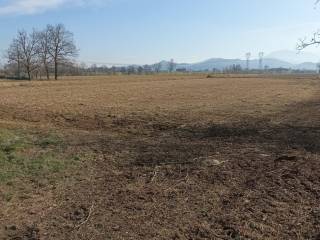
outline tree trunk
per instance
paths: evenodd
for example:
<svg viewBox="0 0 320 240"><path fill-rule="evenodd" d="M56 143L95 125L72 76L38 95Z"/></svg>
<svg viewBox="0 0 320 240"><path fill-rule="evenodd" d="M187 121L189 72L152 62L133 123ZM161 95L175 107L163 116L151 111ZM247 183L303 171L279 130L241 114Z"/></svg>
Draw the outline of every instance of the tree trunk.
<svg viewBox="0 0 320 240"><path fill-rule="evenodd" d="M31 75L30 70L27 70L28 78L29 81L31 81Z"/></svg>
<svg viewBox="0 0 320 240"><path fill-rule="evenodd" d="M50 78L49 71L49 69L46 63L45 68L47 80L51 79Z"/></svg>
<svg viewBox="0 0 320 240"><path fill-rule="evenodd" d="M18 77L19 81L21 78L21 74L20 65L20 61L18 61Z"/></svg>
<svg viewBox="0 0 320 240"><path fill-rule="evenodd" d="M58 78L58 62L56 58L55 60L55 64L54 62L55 66L55 80L59 79Z"/></svg>

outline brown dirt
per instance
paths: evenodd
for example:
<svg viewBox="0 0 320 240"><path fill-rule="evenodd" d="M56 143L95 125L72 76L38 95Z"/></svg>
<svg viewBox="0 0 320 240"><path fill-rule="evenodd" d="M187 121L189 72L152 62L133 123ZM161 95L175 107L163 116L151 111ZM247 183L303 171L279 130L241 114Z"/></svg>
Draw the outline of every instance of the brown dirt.
<svg viewBox="0 0 320 240"><path fill-rule="evenodd" d="M67 145L66 152L78 152L83 160L78 168L66 171L61 180L47 186L35 187L28 193L31 197L14 199L9 202L0 202L0 238L9 239L218 239L320 239L320 90L320 82L316 77L278 76L251 77L237 76L207 78L203 75L163 75L155 76L102 77L81 78L47 82L18 83L6 82L0 83L0 116L3 128L45 132L49 129L62 135Z"/></svg>

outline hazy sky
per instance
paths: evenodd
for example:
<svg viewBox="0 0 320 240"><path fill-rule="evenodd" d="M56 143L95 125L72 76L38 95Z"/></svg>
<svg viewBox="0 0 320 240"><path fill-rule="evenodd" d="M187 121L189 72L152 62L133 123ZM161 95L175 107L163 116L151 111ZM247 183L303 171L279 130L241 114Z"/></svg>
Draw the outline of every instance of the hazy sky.
<svg viewBox="0 0 320 240"><path fill-rule="evenodd" d="M64 23L68 29L74 32L76 42L80 50L80 60L107 63L150 63L165 59L173 58L178 62L194 62L213 57L236 58L242 58L246 52L251 51L254 58L259 51L270 52L283 49L294 50L298 39L309 35L316 30L320 29L320 4L316 9L314 5L315 0L103 0L0 0L0 51L5 50L18 29L42 28L47 24ZM320 56L320 48L309 48L308 51Z"/></svg>

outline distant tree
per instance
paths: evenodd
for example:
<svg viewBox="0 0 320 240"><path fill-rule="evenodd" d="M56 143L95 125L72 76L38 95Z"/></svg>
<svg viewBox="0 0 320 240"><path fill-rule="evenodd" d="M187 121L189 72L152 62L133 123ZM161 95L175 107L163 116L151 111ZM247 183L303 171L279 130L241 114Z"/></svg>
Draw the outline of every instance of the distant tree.
<svg viewBox="0 0 320 240"><path fill-rule="evenodd" d="M148 65L143 65L142 68L143 66L143 71L146 73L151 73L152 71L152 66Z"/></svg>
<svg viewBox="0 0 320 240"><path fill-rule="evenodd" d="M59 65L77 56L78 52L74 42L73 35L70 31L66 30L65 26L63 24L59 24L55 26L49 25L47 26L47 30L49 34L50 38L49 54L51 55L53 61L54 67L54 74L56 81L58 78L58 71Z"/></svg>
<svg viewBox="0 0 320 240"><path fill-rule="evenodd" d="M159 62L158 64L157 62L154 66L155 72L158 73L161 71L161 63Z"/></svg>
<svg viewBox="0 0 320 240"><path fill-rule="evenodd" d="M136 73L135 72L135 67L131 65L127 67L127 71L128 75Z"/></svg>
<svg viewBox="0 0 320 240"><path fill-rule="evenodd" d="M90 67L90 72L94 73L95 75L97 73L98 69L98 68L97 64L92 64Z"/></svg>
<svg viewBox="0 0 320 240"><path fill-rule="evenodd" d="M242 72L242 68L240 64L233 64L232 67L232 72L237 73L238 73Z"/></svg>
<svg viewBox="0 0 320 240"><path fill-rule="evenodd" d="M229 66L224 69L223 72L228 73L241 73L243 71L241 65L239 64L233 64Z"/></svg>
<svg viewBox="0 0 320 240"><path fill-rule="evenodd" d="M80 64L80 68L85 69L89 68L88 67L86 63L85 62L81 62Z"/></svg>
<svg viewBox="0 0 320 240"><path fill-rule="evenodd" d="M122 74L126 74L127 72L127 68L123 66L124 67L120 67L120 71Z"/></svg>
<svg viewBox="0 0 320 240"><path fill-rule="evenodd" d="M221 72L220 69L217 68L213 68L212 71L213 73L217 73Z"/></svg>
<svg viewBox="0 0 320 240"><path fill-rule="evenodd" d="M317 69L319 75L320 73L320 63L317 63Z"/></svg>
<svg viewBox="0 0 320 240"><path fill-rule="evenodd" d="M117 70L115 66L112 66L111 69L111 74L114 75L116 74L116 70Z"/></svg>
<svg viewBox="0 0 320 240"><path fill-rule="evenodd" d="M137 69L138 74L142 74L144 69L143 68L142 66L139 66Z"/></svg>

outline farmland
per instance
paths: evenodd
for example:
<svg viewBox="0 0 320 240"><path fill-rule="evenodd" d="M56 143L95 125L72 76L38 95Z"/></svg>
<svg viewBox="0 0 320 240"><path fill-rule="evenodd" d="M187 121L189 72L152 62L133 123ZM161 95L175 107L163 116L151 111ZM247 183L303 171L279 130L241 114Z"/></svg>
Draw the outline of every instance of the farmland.
<svg viewBox="0 0 320 240"><path fill-rule="evenodd" d="M0 81L0 239L219 239L320 239L320 210L319 206L320 190L320 80L315 76L292 75L278 76L238 75L214 75L209 78L204 74L161 74L153 75L69 77L56 81Z"/></svg>

